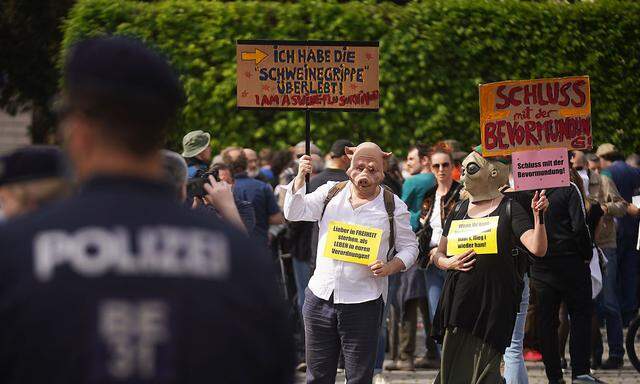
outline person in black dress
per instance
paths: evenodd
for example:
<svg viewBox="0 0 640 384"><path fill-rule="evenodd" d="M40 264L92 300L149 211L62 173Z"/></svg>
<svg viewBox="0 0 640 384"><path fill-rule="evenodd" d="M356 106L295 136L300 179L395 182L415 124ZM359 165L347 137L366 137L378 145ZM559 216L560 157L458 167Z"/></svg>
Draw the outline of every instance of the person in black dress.
<svg viewBox="0 0 640 384"><path fill-rule="evenodd" d="M439 268L448 271L434 320L432 335L443 344L441 368L435 383L447 384L458 383L501 383L500 364L505 348L509 346L523 287L523 281L518 269L518 258L512 255L516 245L520 245L538 257L545 255L547 244L546 230L537 213L547 209L548 203L544 191L535 194L530 204L535 218L533 223L522 205L502 195L498 188L508 183L508 166L499 161L485 159L477 152L473 152L463 161L462 178L469 199L459 203L446 221L438 248L431 260ZM471 241L465 239L465 228L482 227ZM467 246L467 251L458 250Z"/></svg>

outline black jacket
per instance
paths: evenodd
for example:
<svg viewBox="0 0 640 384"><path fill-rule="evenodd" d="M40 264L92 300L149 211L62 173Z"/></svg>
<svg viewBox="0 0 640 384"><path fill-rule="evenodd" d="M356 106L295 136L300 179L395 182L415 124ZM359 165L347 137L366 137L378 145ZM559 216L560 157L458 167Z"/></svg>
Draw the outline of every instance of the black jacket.
<svg viewBox="0 0 640 384"><path fill-rule="evenodd" d="M542 258L534 258L535 262L543 263L550 258L571 257L579 257L589 261L592 256L592 239L585 218L585 210L583 201L577 186L572 183L567 187L546 189L546 194L549 201L549 208L545 214L544 219L548 241L547 254ZM519 200L526 207L531 206L532 191L525 194L519 194Z"/></svg>
<svg viewBox="0 0 640 384"><path fill-rule="evenodd" d="M212 381L240 383L292 382L294 357L291 338L274 278L273 268L263 249L214 217L185 209L176 202L171 188L162 184L138 179L102 177L86 183L78 196L34 214L10 221L0 228L0 383L199 383Z"/></svg>

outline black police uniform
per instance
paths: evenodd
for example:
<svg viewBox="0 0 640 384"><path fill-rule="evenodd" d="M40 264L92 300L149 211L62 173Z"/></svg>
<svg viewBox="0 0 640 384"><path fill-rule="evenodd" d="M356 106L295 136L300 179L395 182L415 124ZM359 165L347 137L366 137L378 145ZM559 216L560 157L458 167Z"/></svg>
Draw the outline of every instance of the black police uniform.
<svg viewBox="0 0 640 384"><path fill-rule="evenodd" d="M268 258L245 237L213 217L189 211L174 202L171 189L163 184L139 179L102 176L88 181L77 196L32 215L14 220L0 227L0 383L279 383L292 381L294 361L292 343Z"/></svg>

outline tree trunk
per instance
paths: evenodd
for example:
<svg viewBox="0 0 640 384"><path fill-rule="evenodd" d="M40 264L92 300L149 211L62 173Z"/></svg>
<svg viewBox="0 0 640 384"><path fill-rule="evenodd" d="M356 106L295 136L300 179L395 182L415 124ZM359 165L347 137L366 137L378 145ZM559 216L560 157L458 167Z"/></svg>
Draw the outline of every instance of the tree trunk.
<svg viewBox="0 0 640 384"><path fill-rule="evenodd" d="M34 103L32 109L32 122L29 128L33 145L34 144L54 144L55 140L54 136L55 130L55 120L53 115L49 110L46 105L38 104Z"/></svg>

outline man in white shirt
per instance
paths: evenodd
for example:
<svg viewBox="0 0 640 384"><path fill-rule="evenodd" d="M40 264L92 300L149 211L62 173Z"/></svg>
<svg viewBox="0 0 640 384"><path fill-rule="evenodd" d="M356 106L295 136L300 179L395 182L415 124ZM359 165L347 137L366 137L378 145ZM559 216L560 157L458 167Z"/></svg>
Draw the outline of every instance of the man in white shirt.
<svg viewBox="0 0 640 384"><path fill-rule="evenodd" d="M297 176L286 188L284 215L290 221L318 221L320 230L317 252L317 265L306 292L303 313L306 343L307 383L334 383L340 350L344 355L347 383L371 383L374 369L378 336L387 289L387 276L405 270L414 263L418 253L417 241L409 223L409 213L405 204L397 197L393 197L393 218L388 218L383 189L380 185L383 179L384 159L391 153L383 153L375 143L363 143L356 147L346 148L345 152L351 159L351 165L347 172L350 180L336 188L337 183L329 182L309 195L305 194L305 176L312 171L311 157L301 157ZM390 251L390 235L396 239Z"/></svg>

